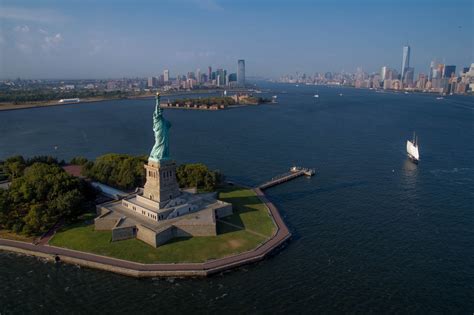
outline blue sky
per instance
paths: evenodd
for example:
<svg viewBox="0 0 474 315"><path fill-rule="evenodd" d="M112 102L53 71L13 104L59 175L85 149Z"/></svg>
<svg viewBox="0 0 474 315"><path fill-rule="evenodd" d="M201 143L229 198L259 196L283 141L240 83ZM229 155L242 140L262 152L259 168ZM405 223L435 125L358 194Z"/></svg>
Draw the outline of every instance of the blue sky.
<svg viewBox="0 0 474 315"><path fill-rule="evenodd" d="M308 73L343 70L354 72L358 66L368 72L379 71L381 66L386 65L399 69L401 65L403 43L408 42L412 47L411 63L417 72L426 72L432 58L462 67L474 62L474 1L467 0L431 1L382 0L340 1L286 1L272 0L237 1L223 0L125 1L75 0L53 1L0 0L0 78L103 78L158 75L167 67L173 76L200 69L223 67L236 72L237 59L246 59L247 75L274 77L298 71Z"/></svg>

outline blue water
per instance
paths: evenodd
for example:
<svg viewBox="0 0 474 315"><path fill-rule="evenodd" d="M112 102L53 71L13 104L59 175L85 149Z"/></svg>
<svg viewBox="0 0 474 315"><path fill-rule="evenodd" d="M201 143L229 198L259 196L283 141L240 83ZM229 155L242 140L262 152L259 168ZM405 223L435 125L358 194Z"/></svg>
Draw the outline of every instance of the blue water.
<svg viewBox="0 0 474 315"><path fill-rule="evenodd" d="M228 273L205 279L133 279L99 271L46 263L33 258L0 252L0 313L50 312L131 312L135 311L169 313L183 312L280 313L354 312L361 313L472 313L474 309L474 105L473 97L453 96L438 101L434 95L386 93L357 89L265 84L278 98L279 103L217 112L206 111L166 110L165 115L171 122L171 155L179 162L202 162L225 173L229 179L255 185L286 171L293 164L317 168L317 177L301 178L268 190L267 194L281 211L294 236L286 248L271 259ZM67 160L77 154L91 158L110 152L148 154L153 144L151 118L154 100L123 100L4 112L0 112L0 159L15 154L31 155L48 154ZM414 130L419 135L421 162L417 166L407 160L405 150L406 140L412 137ZM321 98L313 98L317 90Z"/></svg>

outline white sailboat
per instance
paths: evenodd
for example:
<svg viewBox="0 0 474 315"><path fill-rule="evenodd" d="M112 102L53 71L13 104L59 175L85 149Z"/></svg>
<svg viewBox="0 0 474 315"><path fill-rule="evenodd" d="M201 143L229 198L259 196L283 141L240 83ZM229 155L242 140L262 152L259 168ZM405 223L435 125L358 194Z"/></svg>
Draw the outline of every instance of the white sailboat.
<svg viewBox="0 0 474 315"><path fill-rule="evenodd" d="M419 159L420 161L419 155L418 144L418 140L414 132L414 136L412 141L408 140L407 141L407 145L406 145L408 157L415 163L418 163Z"/></svg>

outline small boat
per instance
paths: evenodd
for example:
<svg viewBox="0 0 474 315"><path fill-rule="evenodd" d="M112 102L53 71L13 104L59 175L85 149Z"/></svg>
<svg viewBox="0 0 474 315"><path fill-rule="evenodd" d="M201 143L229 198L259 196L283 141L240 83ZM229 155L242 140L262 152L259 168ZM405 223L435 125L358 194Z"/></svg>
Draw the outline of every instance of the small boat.
<svg viewBox="0 0 474 315"><path fill-rule="evenodd" d="M414 132L413 140L407 140L407 144L406 147L408 156L410 160L417 164L420 159L419 157L418 140Z"/></svg>
<svg viewBox="0 0 474 315"><path fill-rule="evenodd" d="M438 97L435 99L440 100L444 99L444 97Z"/></svg>
<svg viewBox="0 0 474 315"><path fill-rule="evenodd" d="M339 96L343 96L342 92L341 94L340 92Z"/></svg>
<svg viewBox="0 0 474 315"><path fill-rule="evenodd" d="M314 96L315 98L319 98L319 94L315 94Z"/></svg>

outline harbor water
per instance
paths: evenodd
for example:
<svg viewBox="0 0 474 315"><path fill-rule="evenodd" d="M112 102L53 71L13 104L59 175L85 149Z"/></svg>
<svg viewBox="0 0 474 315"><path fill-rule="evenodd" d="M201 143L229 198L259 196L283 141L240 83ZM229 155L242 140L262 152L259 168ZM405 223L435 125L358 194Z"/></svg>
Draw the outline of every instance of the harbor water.
<svg viewBox="0 0 474 315"><path fill-rule="evenodd" d="M265 96L277 95L278 104L243 107L225 111L165 110L165 116L171 121L170 154L178 163L201 162L224 173L228 179L250 185L260 184L296 165L316 169L316 175L309 178L304 176L267 190L266 195L280 210L293 235L286 248L267 260L223 274L204 279L136 279L70 265L48 263L35 258L0 251L0 314L21 313L122 313L139 311L145 313L334 313L338 312L365 313L472 313L474 309L474 103L472 97L448 96L441 100L436 99L436 95L378 92L370 90L261 83L262 88L271 90ZM13 155L51 155L67 160L79 155L91 158L107 153L148 154L153 144L152 118L154 99L109 101L0 112L0 159ZM415 130L419 138L420 163L416 166L406 157L406 140L411 138Z"/></svg>

